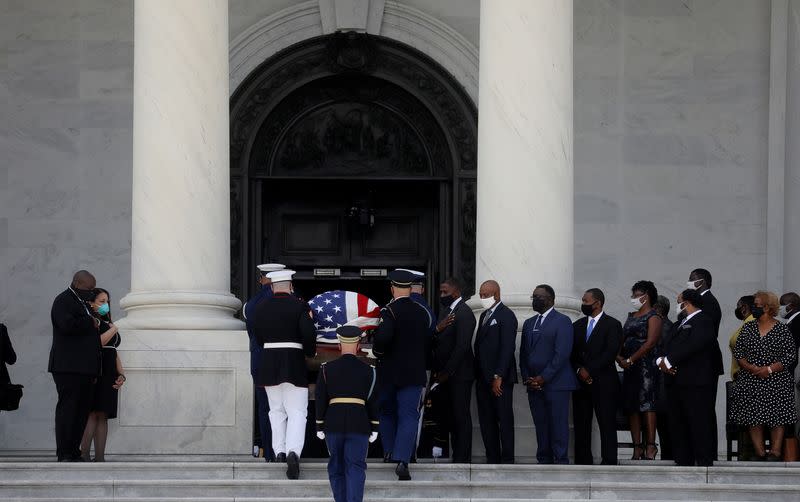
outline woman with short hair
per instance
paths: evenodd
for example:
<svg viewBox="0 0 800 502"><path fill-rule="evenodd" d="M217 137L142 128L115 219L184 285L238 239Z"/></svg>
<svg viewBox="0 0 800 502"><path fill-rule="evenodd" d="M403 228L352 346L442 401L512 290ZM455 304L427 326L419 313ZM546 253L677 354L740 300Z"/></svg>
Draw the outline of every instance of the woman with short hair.
<svg viewBox="0 0 800 502"><path fill-rule="evenodd" d="M633 460L654 460L658 451L656 440L656 405L658 397L659 373L655 360L657 355L655 350L661 335L663 321L653 307L659 295L654 284L649 281L637 281L631 289L631 301L634 312L629 315L623 327L624 338L620 354L617 358L618 364L624 369L623 390L623 408L629 419L631 434L634 447ZM646 445L642 441L642 417L646 430Z"/></svg>
<svg viewBox="0 0 800 502"><path fill-rule="evenodd" d="M793 337L787 326L773 319L779 312L778 298L773 292L760 291L755 294L754 305L751 310L754 321L748 322L743 326L736 342L733 353L740 367L734 388L735 418L737 423L748 427L758 460L781 461L785 424L794 424L797 420L794 391L794 377L788 370L793 366L797 358L797 351ZM766 454L764 431L765 426L770 428L770 453Z"/></svg>

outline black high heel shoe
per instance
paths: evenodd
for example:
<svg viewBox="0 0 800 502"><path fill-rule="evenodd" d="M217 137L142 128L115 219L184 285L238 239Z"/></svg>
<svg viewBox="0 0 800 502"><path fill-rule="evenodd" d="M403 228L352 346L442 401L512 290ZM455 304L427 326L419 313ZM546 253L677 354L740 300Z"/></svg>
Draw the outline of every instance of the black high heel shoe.
<svg viewBox="0 0 800 502"><path fill-rule="evenodd" d="M646 446L648 447L652 446L655 450L652 457L646 455L646 451L643 457L646 460L651 460L649 461L655 460L659 450L658 449L658 444L656 443L647 443Z"/></svg>
<svg viewBox="0 0 800 502"><path fill-rule="evenodd" d="M643 459L644 451L643 444L641 443L634 443L633 446L633 454L631 458L631 460L641 460ZM638 456L636 453L636 452L638 448L641 452Z"/></svg>

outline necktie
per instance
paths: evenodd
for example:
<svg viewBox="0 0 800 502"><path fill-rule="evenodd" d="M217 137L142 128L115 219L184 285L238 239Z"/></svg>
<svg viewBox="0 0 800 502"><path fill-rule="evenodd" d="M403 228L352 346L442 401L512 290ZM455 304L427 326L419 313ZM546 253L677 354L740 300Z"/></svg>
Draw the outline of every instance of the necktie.
<svg viewBox="0 0 800 502"><path fill-rule="evenodd" d="M538 316L533 329L534 331L538 331L542 321L542 316L541 314Z"/></svg>
<svg viewBox="0 0 800 502"><path fill-rule="evenodd" d="M483 320L482 325L483 326L487 323L492 314L492 312L491 311L487 311L486 315L485 315Z"/></svg>
<svg viewBox="0 0 800 502"><path fill-rule="evenodd" d="M586 334L586 341L588 341L595 325L595 319L591 318L589 322Z"/></svg>

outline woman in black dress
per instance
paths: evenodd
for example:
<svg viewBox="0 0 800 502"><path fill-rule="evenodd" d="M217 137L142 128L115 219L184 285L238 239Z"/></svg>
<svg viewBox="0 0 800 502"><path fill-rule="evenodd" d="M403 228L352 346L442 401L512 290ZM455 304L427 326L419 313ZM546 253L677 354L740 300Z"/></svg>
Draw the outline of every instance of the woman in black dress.
<svg viewBox="0 0 800 502"><path fill-rule="evenodd" d="M797 360L797 351L793 337L787 326L774 319L779 309L778 297L773 293L761 291L756 294L751 313L755 320L745 323L736 341L733 353L740 367L734 386L735 419L738 424L748 426L757 458L761 460L781 461L785 424L794 424L797 420L795 402L793 374L789 371ZM769 426L771 451L767 457L764 439L764 426Z"/></svg>
<svg viewBox="0 0 800 502"><path fill-rule="evenodd" d="M94 291L94 298L89 301L95 317L100 321L101 343L102 347L101 374L97 379L94 391L92 410L89 416L81 444L81 450L83 458L88 461L92 441L94 442L95 454L94 462L103 462L108 430L108 419L117 418L118 389L124 384L126 379L121 362L116 350L121 342L121 338L116 327L111 320L109 311L110 305L110 297L108 291L98 287Z"/></svg>
<svg viewBox="0 0 800 502"><path fill-rule="evenodd" d="M658 451L655 440L657 420L656 413L659 373L656 363L656 348L660 338L663 323L653 306L659 295L654 284L649 281L639 281L631 288L631 302L634 312L629 315L623 327L624 338L620 353L617 357L617 363L624 369L623 386L623 409L628 416L634 449L632 460L654 460ZM646 441L642 442L643 426L646 432Z"/></svg>

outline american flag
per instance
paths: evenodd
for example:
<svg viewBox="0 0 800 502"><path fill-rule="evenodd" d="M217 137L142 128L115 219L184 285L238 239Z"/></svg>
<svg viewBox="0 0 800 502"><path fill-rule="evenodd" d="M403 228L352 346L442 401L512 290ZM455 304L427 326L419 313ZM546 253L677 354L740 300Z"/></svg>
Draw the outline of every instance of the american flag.
<svg viewBox="0 0 800 502"><path fill-rule="evenodd" d="M325 292L314 297L308 303L313 312L314 320L318 341L336 341L336 328L345 325L355 325L364 330L375 328L379 324L380 308L375 302L364 295L350 291L337 290Z"/></svg>

